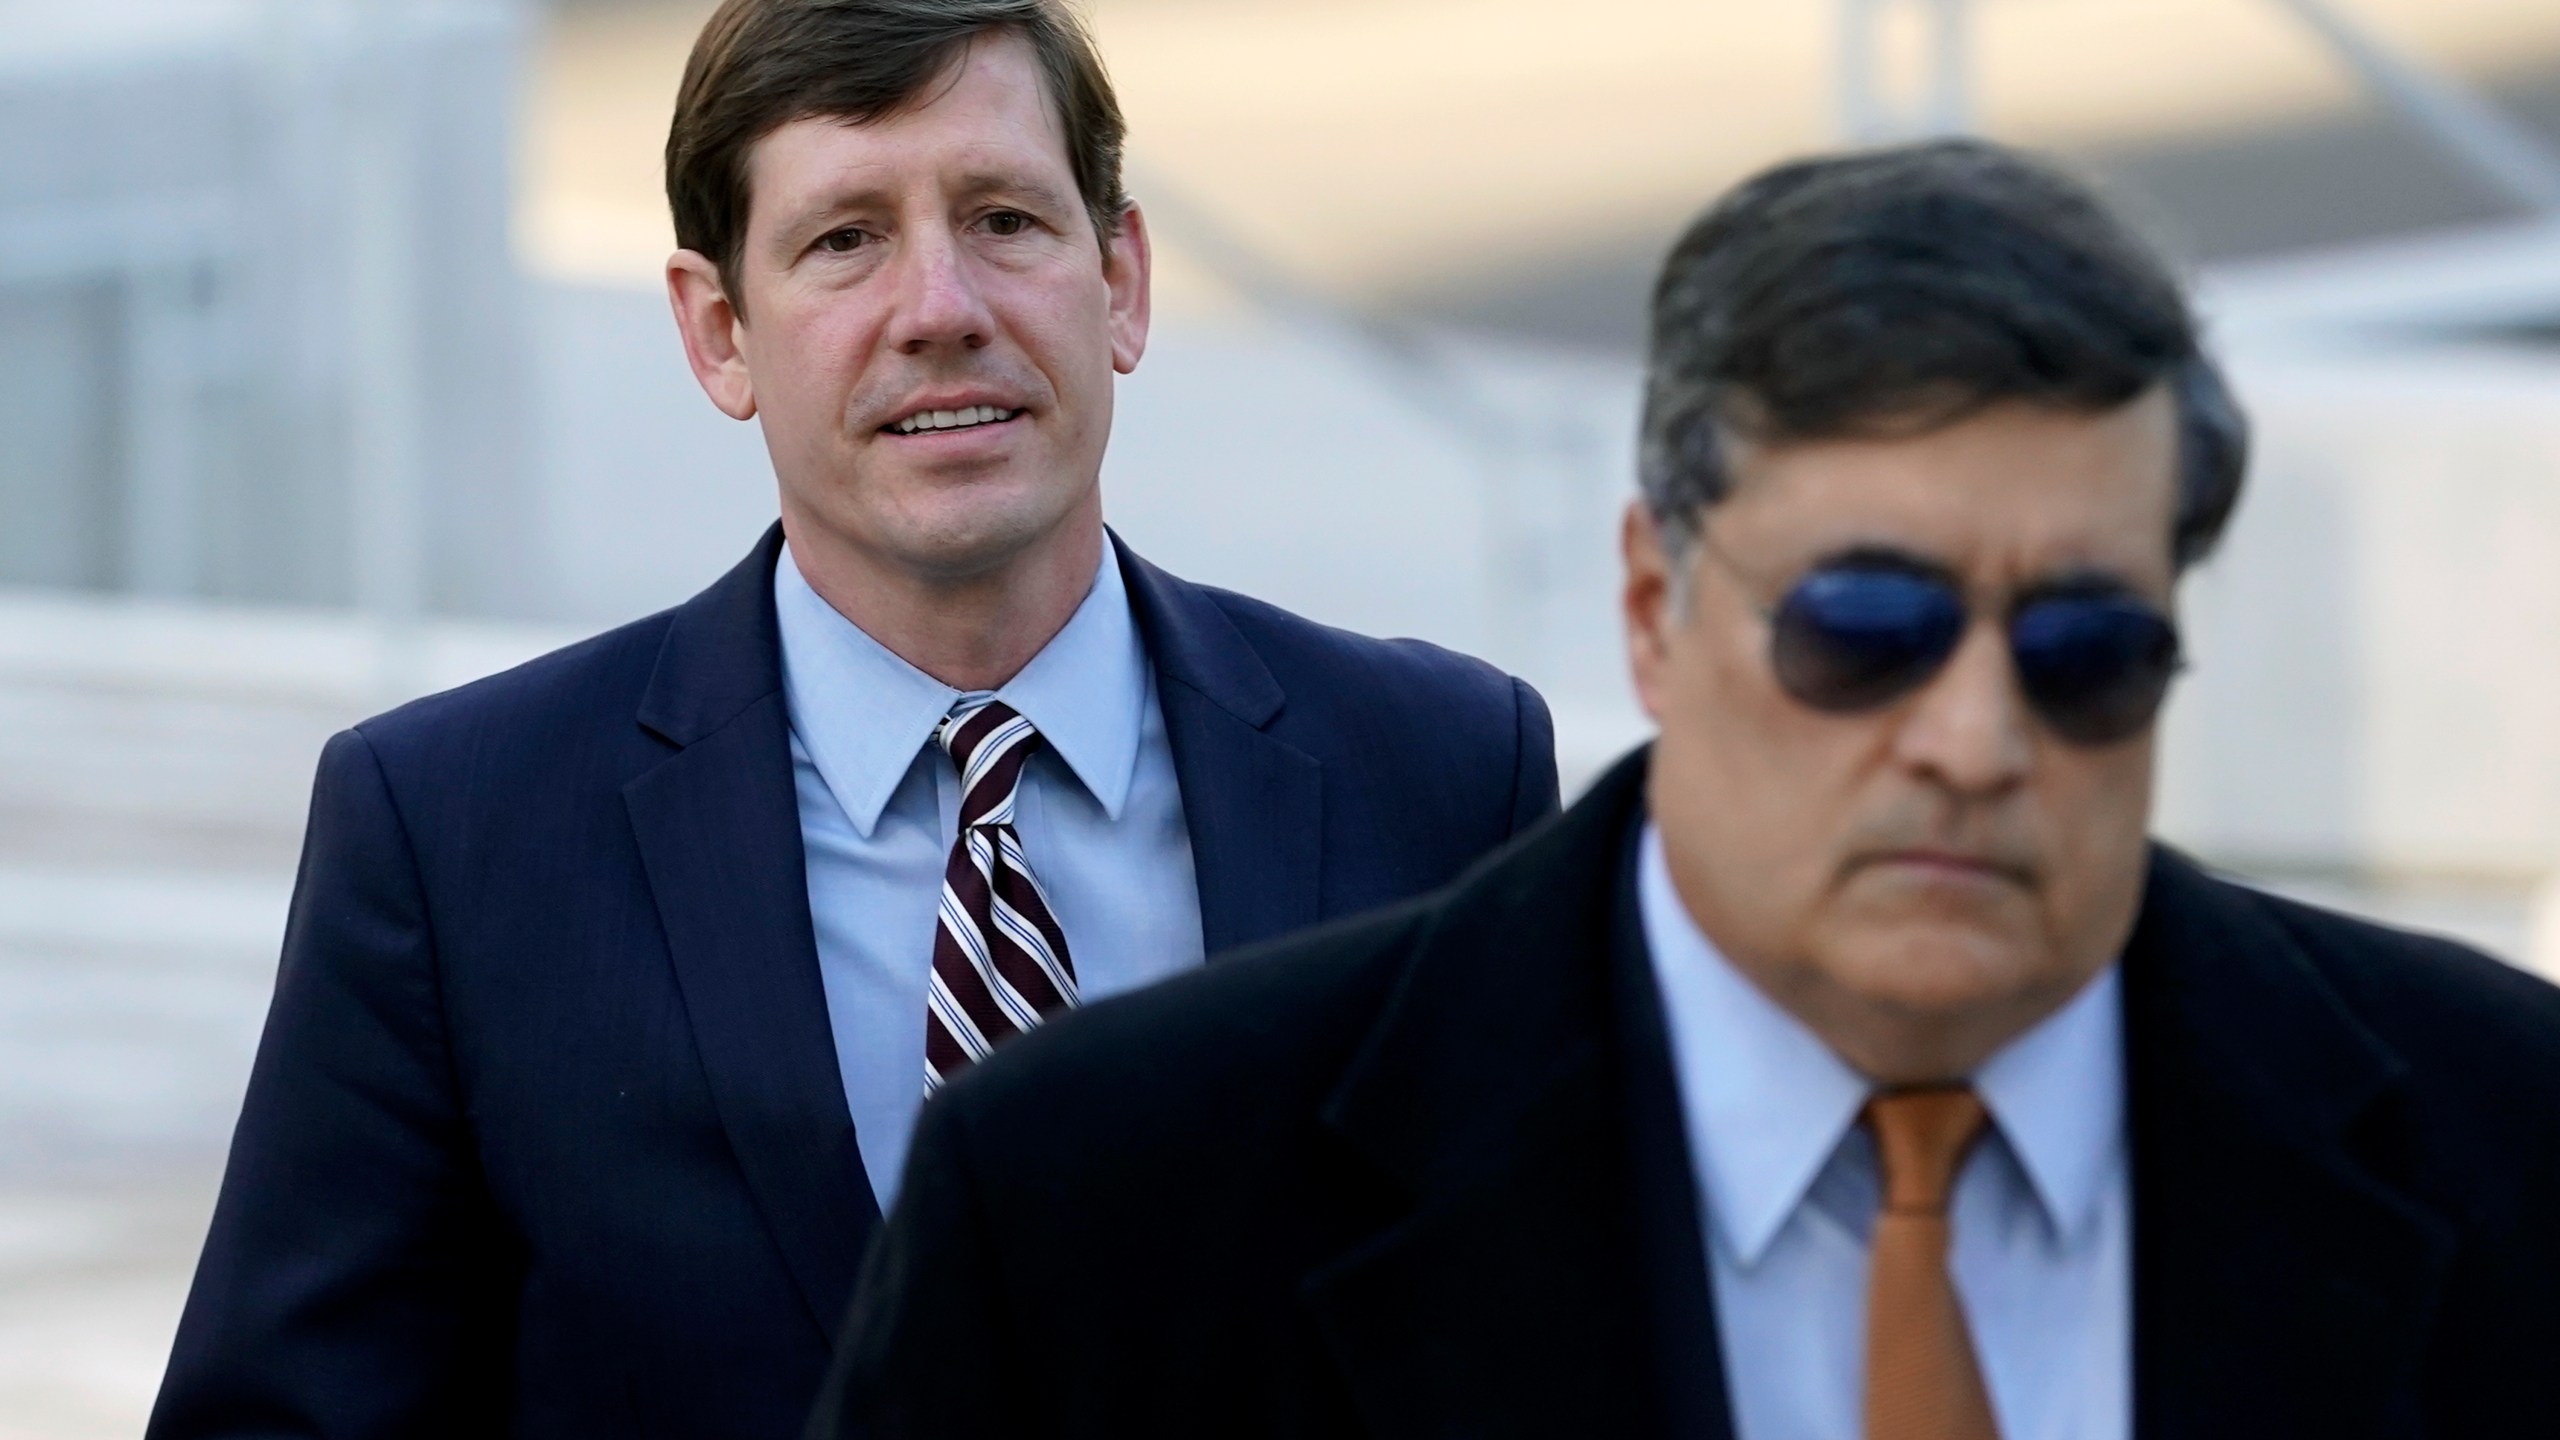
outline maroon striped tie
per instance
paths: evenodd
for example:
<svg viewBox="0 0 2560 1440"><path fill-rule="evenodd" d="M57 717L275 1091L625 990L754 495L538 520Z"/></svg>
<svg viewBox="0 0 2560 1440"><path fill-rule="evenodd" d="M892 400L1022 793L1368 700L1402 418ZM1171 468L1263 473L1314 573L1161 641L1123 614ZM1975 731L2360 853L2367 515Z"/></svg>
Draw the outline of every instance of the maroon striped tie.
<svg viewBox="0 0 2560 1440"><path fill-rule="evenodd" d="M1065 937L1026 859L1014 820L1024 764L1041 743L1037 731L1013 709L990 698L962 700L938 727L935 738L959 768L962 794L959 829L947 863L940 903L927 1008L926 1087L928 1094L1004 1041L1037 1025L1047 1015L1077 1003L1077 985Z"/></svg>

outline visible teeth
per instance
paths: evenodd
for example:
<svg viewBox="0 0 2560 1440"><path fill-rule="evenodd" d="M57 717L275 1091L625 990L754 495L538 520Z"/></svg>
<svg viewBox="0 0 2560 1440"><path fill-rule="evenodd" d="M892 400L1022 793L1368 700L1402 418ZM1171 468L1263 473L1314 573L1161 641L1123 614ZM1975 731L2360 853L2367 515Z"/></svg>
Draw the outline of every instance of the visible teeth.
<svg viewBox="0 0 2560 1440"><path fill-rule="evenodd" d="M956 410L938 410L921 412L891 425L891 431L901 434L913 434L935 430L959 428L1009 419L1018 413L987 405L979 405Z"/></svg>

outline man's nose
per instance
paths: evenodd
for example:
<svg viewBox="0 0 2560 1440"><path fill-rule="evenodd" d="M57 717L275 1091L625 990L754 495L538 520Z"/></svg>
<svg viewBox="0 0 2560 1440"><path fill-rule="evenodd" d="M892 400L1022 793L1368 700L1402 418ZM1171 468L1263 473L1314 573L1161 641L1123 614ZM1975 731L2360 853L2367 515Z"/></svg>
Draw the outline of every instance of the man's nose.
<svg viewBox="0 0 2560 1440"><path fill-rule="evenodd" d="M1960 794L1994 793L2022 781L2032 760L2034 721L2016 681L2003 629L1979 622L1971 627L1943 669L1915 697L1896 734L1896 752L1906 765L1929 774Z"/></svg>
<svg viewBox="0 0 2560 1440"><path fill-rule="evenodd" d="M989 343L993 326L991 316L960 237L936 226L911 232L896 261L899 270L898 305L892 320L891 342L900 353L914 355L941 348L976 349Z"/></svg>

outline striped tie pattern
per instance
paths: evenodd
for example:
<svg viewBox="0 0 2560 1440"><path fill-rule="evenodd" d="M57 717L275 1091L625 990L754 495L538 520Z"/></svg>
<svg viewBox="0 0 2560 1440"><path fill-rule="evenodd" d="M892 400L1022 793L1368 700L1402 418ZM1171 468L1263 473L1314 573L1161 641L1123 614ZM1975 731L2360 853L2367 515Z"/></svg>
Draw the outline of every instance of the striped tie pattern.
<svg viewBox="0 0 2560 1440"><path fill-rule="evenodd" d="M1047 1015L1078 1003L1077 985L1067 944L1044 891L1027 863L1014 819L1022 772L1041 740L1029 722L1002 702L980 696L964 698L939 725L935 738L959 769L962 795L959 830L945 868L927 1006L926 1089L928 1094L1004 1041L1033 1028Z"/></svg>

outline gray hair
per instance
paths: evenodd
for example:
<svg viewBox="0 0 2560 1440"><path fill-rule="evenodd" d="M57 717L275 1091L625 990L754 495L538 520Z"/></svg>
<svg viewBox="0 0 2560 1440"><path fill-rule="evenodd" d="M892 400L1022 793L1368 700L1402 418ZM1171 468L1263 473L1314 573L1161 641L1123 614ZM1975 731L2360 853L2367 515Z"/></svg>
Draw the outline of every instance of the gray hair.
<svg viewBox="0 0 2560 1440"><path fill-rule="evenodd" d="M1695 541L1706 510L1730 493L1732 445L1925 432L2011 399L2075 410L2110 410L2166 383L2178 402L2181 488L2169 546L2181 569L2210 553L2238 502L2249 449L2249 424L2201 342L2182 288L2169 266L2090 187L2049 162L1981 140L1947 140L1802 160L1767 171L1734 190L1692 224L1671 252L1655 290L1640 456L1641 494L1676 561Z"/></svg>

